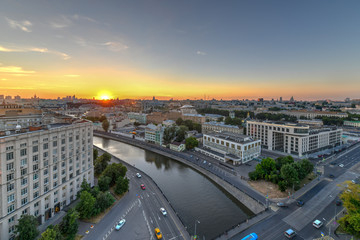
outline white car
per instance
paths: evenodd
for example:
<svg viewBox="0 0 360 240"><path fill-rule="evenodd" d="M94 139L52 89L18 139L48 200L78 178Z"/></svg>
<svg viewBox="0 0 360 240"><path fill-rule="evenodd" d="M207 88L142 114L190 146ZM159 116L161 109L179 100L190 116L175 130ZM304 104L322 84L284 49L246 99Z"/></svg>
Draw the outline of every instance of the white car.
<svg viewBox="0 0 360 240"><path fill-rule="evenodd" d="M136 173L136 176L139 178L141 178L141 174L140 173Z"/></svg>
<svg viewBox="0 0 360 240"><path fill-rule="evenodd" d="M323 222L319 220L315 220L313 223L313 226L316 228L320 228L323 224Z"/></svg>
<svg viewBox="0 0 360 240"><path fill-rule="evenodd" d="M164 208L160 208L160 210L164 217L165 215L166 217L167 213L166 210Z"/></svg>
<svg viewBox="0 0 360 240"><path fill-rule="evenodd" d="M339 167L344 167L344 165L343 164L339 164Z"/></svg>
<svg viewBox="0 0 360 240"><path fill-rule="evenodd" d="M121 226L122 228L126 221L125 219L121 219L118 224L117 224L115 228L116 230L120 230L121 228Z"/></svg>

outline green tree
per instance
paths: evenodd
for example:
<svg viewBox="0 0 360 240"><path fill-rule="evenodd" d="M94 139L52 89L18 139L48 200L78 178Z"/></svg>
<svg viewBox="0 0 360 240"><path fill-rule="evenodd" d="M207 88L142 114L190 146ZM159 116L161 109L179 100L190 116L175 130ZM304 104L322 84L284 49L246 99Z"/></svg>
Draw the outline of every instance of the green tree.
<svg viewBox="0 0 360 240"><path fill-rule="evenodd" d="M95 197L90 194L90 193L86 191L82 191L80 195L80 202L76 205L76 209L79 213L81 218L87 219L88 218L92 217L94 214L95 205L96 201Z"/></svg>
<svg viewBox="0 0 360 240"><path fill-rule="evenodd" d="M182 125L181 125L177 131L176 134L176 140L177 142L181 142L185 139L186 131L188 131L188 128L186 126Z"/></svg>
<svg viewBox="0 0 360 240"><path fill-rule="evenodd" d="M108 161L109 163L111 159L111 155L107 152L105 153L96 159L94 167L95 173L97 175L101 174L106 168L108 165Z"/></svg>
<svg viewBox="0 0 360 240"><path fill-rule="evenodd" d="M199 142L198 141L195 137L190 137L186 139L185 142L186 149L188 149L189 150L194 148L197 147Z"/></svg>
<svg viewBox="0 0 360 240"><path fill-rule="evenodd" d="M119 177L116 182L115 193L119 195L127 191L128 191L129 187L129 179L127 178Z"/></svg>
<svg viewBox="0 0 360 240"><path fill-rule="evenodd" d="M255 171L256 171L258 177L268 180L270 174L276 170L276 166L275 161L271 158L268 157L268 158L263 159L260 164L259 164L255 167Z"/></svg>
<svg viewBox="0 0 360 240"><path fill-rule="evenodd" d="M105 132L109 132L108 131L110 124L106 118L102 123L102 128L103 128Z"/></svg>
<svg viewBox="0 0 360 240"><path fill-rule="evenodd" d="M77 221L80 215L79 212L76 211L75 208L71 208L66 214L59 225L60 232L64 235L66 240L71 240L75 239L78 229L78 221Z"/></svg>
<svg viewBox="0 0 360 240"><path fill-rule="evenodd" d="M93 160L95 164L95 161L98 157L98 151L95 147L93 150Z"/></svg>
<svg viewBox="0 0 360 240"><path fill-rule="evenodd" d="M296 170L293 165L294 164L286 164L282 166L280 171L281 175L281 176L288 184L288 186L293 186L298 180L298 174Z"/></svg>
<svg viewBox="0 0 360 240"><path fill-rule="evenodd" d="M39 235L39 231L37 230L38 222L35 216L29 215L21 215L20 219L19 219L18 223L15 227L15 232L17 235L16 239L19 240L34 240Z"/></svg>
<svg viewBox="0 0 360 240"><path fill-rule="evenodd" d="M290 156L280 157L279 157L275 160L276 164L276 168L279 170L280 170L282 166L286 164L290 164L294 162L294 161L293 157L289 155Z"/></svg>
<svg viewBox="0 0 360 240"><path fill-rule="evenodd" d="M99 119L100 122L102 122L108 119L106 117L105 115L102 115Z"/></svg>
<svg viewBox="0 0 360 240"><path fill-rule="evenodd" d="M98 180L98 184L99 188L101 191L105 191L109 190L111 181L112 180L111 177L105 176L100 176L100 178Z"/></svg>
<svg viewBox="0 0 360 240"><path fill-rule="evenodd" d="M172 127L166 127L164 131L163 139L165 144L167 144L171 143L172 139L174 138L176 134L176 130L175 126L170 126Z"/></svg>
<svg viewBox="0 0 360 240"><path fill-rule="evenodd" d="M91 186L84 178L81 185L81 188L77 195L79 197L82 191L85 191L90 192L91 190Z"/></svg>
<svg viewBox="0 0 360 240"><path fill-rule="evenodd" d="M108 192L104 193L105 192L100 192L96 198L95 210L96 209L98 209L100 213L101 212L102 212L112 205L115 201L114 197Z"/></svg>
<svg viewBox="0 0 360 240"><path fill-rule="evenodd" d="M112 164L107 166L107 167L103 172L103 176L106 176L111 178L110 186L113 186L116 182L119 177L123 177L126 175L127 169L127 168L120 163L112 163Z"/></svg>
<svg viewBox="0 0 360 240"><path fill-rule="evenodd" d="M358 238L360 238L360 186L359 184L355 184L350 181L345 181L340 187L344 190L340 196L340 198L343 202L343 204L346 210L346 215L339 220L340 225L345 229L345 231L349 233Z"/></svg>
<svg viewBox="0 0 360 240"><path fill-rule="evenodd" d="M183 119L182 118L178 118L176 121L176 124L179 126L183 124Z"/></svg>
<svg viewBox="0 0 360 240"><path fill-rule="evenodd" d="M301 168L307 173L305 174L308 174L312 172L314 168L314 166L308 159L304 159L300 161Z"/></svg>
<svg viewBox="0 0 360 240"><path fill-rule="evenodd" d="M47 227L46 231L41 234L40 240L62 240L64 239L59 229L58 225L52 226L54 225L51 225Z"/></svg>
<svg viewBox="0 0 360 240"><path fill-rule="evenodd" d="M202 125L199 123L194 122L193 125L193 130L195 130L199 133L203 132L202 131Z"/></svg>

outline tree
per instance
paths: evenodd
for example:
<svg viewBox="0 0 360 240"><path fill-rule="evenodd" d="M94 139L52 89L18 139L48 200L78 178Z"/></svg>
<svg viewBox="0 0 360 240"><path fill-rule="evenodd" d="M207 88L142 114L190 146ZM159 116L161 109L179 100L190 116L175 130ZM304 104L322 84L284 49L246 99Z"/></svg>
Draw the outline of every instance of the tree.
<svg viewBox="0 0 360 240"><path fill-rule="evenodd" d="M109 189L111 181L112 180L111 177L105 176L101 176L98 180L98 185L100 190L103 191L107 191Z"/></svg>
<svg viewBox="0 0 360 240"><path fill-rule="evenodd" d="M77 204L76 208L79 213L81 218L89 218L93 216L94 214L95 205L96 199L90 193L86 191L82 191L80 195L80 202Z"/></svg>
<svg viewBox="0 0 360 240"><path fill-rule="evenodd" d="M340 225L345 229L345 231L349 233L358 238L360 238L360 185L358 184L354 184L354 183L350 181L346 181L341 185L340 186L344 190L340 196L340 198L343 202L343 204L346 210L346 215L339 220Z"/></svg>
<svg viewBox="0 0 360 240"><path fill-rule="evenodd" d="M301 160L300 164L302 169L307 173L305 174L308 174L312 172L314 168L314 166L308 159L304 159L302 160Z"/></svg>
<svg viewBox="0 0 360 240"><path fill-rule="evenodd" d="M290 156L280 157L279 157L275 160L276 164L276 168L279 170L280 170L282 166L286 164L290 164L294 162L294 161L293 157L289 155Z"/></svg>
<svg viewBox="0 0 360 240"><path fill-rule="evenodd" d="M176 121L176 124L179 126L183 124L183 119L182 118L178 118Z"/></svg>
<svg viewBox="0 0 360 240"><path fill-rule="evenodd" d="M199 123L194 122L193 125L193 130L195 130L199 133L203 132L202 131L202 125Z"/></svg>
<svg viewBox="0 0 360 240"><path fill-rule="evenodd" d="M185 138L186 131L188 131L188 128L185 126L183 125L177 130L176 135L176 141L178 142L182 142Z"/></svg>
<svg viewBox="0 0 360 240"><path fill-rule="evenodd" d="M115 193L119 195L127 191L128 191L129 187L129 179L127 178L119 177L116 182Z"/></svg>
<svg viewBox="0 0 360 240"><path fill-rule="evenodd" d="M78 191L78 196L80 196L80 193L83 191L91 192L89 191L91 191L91 187L89 183L84 179L83 180L81 186L81 188L79 192Z"/></svg>
<svg viewBox="0 0 360 240"><path fill-rule="evenodd" d="M107 132L109 128L110 125L107 119L106 119L102 122L102 126L105 132Z"/></svg>
<svg viewBox="0 0 360 240"><path fill-rule="evenodd" d="M96 209L100 212L104 211L106 209L111 206L114 202L115 200L113 196L108 192L107 193L101 192L100 192L96 198L96 200L95 209Z"/></svg>
<svg viewBox="0 0 360 240"><path fill-rule="evenodd" d="M18 225L15 226L15 232L17 235L16 239L19 240L34 240L39 235L39 231L37 230L38 222L35 216L29 215L21 215L21 216L18 222Z"/></svg>
<svg viewBox="0 0 360 240"><path fill-rule="evenodd" d="M170 126L172 127L166 127L164 131L163 139L165 144L167 144L171 143L172 139L174 138L176 134L176 130L175 126Z"/></svg>
<svg viewBox="0 0 360 240"><path fill-rule="evenodd" d="M120 163L112 163L112 164L107 166L105 170L103 172L103 176L106 176L111 178L110 186L113 186L116 182L119 177L123 177L126 175L127 169L127 168Z"/></svg>
<svg viewBox="0 0 360 240"><path fill-rule="evenodd" d="M298 174L296 170L292 164L286 164L282 166L280 171L281 175L281 176L288 184L288 186L293 186L298 180Z"/></svg>
<svg viewBox="0 0 360 240"><path fill-rule="evenodd" d="M189 150L195 148L193 147L197 147L199 142L198 141L195 137L190 137L185 140L186 149L188 149Z"/></svg>
<svg viewBox="0 0 360 240"><path fill-rule="evenodd" d="M109 153L105 152L105 153L96 159L94 167L95 173L97 175L101 174L106 168L108 165L108 161L109 163L111 159L111 155Z"/></svg>
<svg viewBox="0 0 360 240"><path fill-rule="evenodd" d="M95 164L95 161L98 157L98 151L95 147L93 150L93 160Z"/></svg>
<svg viewBox="0 0 360 240"><path fill-rule="evenodd" d="M46 231L41 234L40 240L60 240L64 239L60 232L59 227L58 225L52 226L54 225L51 225L47 227ZM67 239L71 240L68 238L67 238Z"/></svg>
<svg viewBox="0 0 360 240"><path fill-rule="evenodd" d="M59 225L60 232L65 236L67 240L74 240L78 230L78 221L77 221L80 215L79 212L76 211L75 208L71 208L66 214Z"/></svg>

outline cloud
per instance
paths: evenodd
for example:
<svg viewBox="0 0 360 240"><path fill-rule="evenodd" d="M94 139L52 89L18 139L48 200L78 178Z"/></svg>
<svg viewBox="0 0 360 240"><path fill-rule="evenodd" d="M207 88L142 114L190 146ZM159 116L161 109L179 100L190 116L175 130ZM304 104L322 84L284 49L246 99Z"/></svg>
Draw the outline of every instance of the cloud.
<svg viewBox="0 0 360 240"><path fill-rule="evenodd" d="M59 29L67 27L72 24L72 22L69 17L62 15L60 15L60 17L54 21L50 22L50 25L52 28Z"/></svg>
<svg viewBox="0 0 360 240"><path fill-rule="evenodd" d="M83 16L76 14L75 14L71 17L75 20L85 20L91 22L96 23L99 22L89 17Z"/></svg>
<svg viewBox="0 0 360 240"><path fill-rule="evenodd" d="M14 29L19 29L26 32L31 32L31 29L28 28L31 26L32 26L32 24L31 22L27 20L21 21L17 21L10 19L6 17L5 16L6 22L7 20L9 26Z"/></svg>
<svg viewBox="0 0 360 240"><path fill-rule="evenodd" d="M35 52L44 53L48 53L60 56L61 57L65 60L67 60L71 58L72 57L67 54L59 51L54 50L50 50L46 48L30 47L23 47L11 48L5 47L0 45L0 52Z"/></svg>
<svg viewBox="0 0 360 240"><path fill-rule="evenodd" d="M112 41L104 43L101 45L107 46L110 51L118 52L121 51L125 50L129 48L128 46L120 42L110 42Z"/></svg>
<svg viewBox="0 0 360 240"><path fill-rule="evenodd" d="M25 74L32 74L37 72L33 71L23 70L22 67L14 66L2 66L4 67L0 67L0 73L14 74L12 75L17 76L23 76Z"/></svg>
<svg viewBox="0 0 360 240"><path fill-rule="evenodd" d="M208 54L206 52L198 51L195 53L198 55L203 55L203 56Z"/></svg>
<svg viewBox="0 0 360 240"><path fill-rule="evenodd" d="M66 75L63 76L73 78L80 77L80 75L73 74L70 74Z"/></svg>

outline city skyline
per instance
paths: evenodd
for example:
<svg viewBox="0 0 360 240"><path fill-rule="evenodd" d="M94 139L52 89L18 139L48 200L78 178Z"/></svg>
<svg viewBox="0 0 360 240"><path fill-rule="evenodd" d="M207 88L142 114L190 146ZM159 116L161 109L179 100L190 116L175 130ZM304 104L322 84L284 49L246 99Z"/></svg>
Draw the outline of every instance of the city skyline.
<svg viewBox="0 0 360 240"><path fill-rule="evenodd" d="M334 1L303 1L299 2L277 1L270 3L266 1L231 1L224 3L213 1L182 2L132 1L90 1L39 3L31 3L24 1L4 1L0 13L0 27L2 34L0 41L0 86L1 94L29 98L35 94L42 98L52 98L74 94L80 98L115 98L148 99L155 95L158 99L201 99L205 95L211 98L228 100L235 99L279 98L288 99L292 96L297 100L305 100L359 98L358 91L360 87L358 63L360 35L356 25L360 20L357 10L360 5L357 1L350 1L345 4Z"/></svg>

